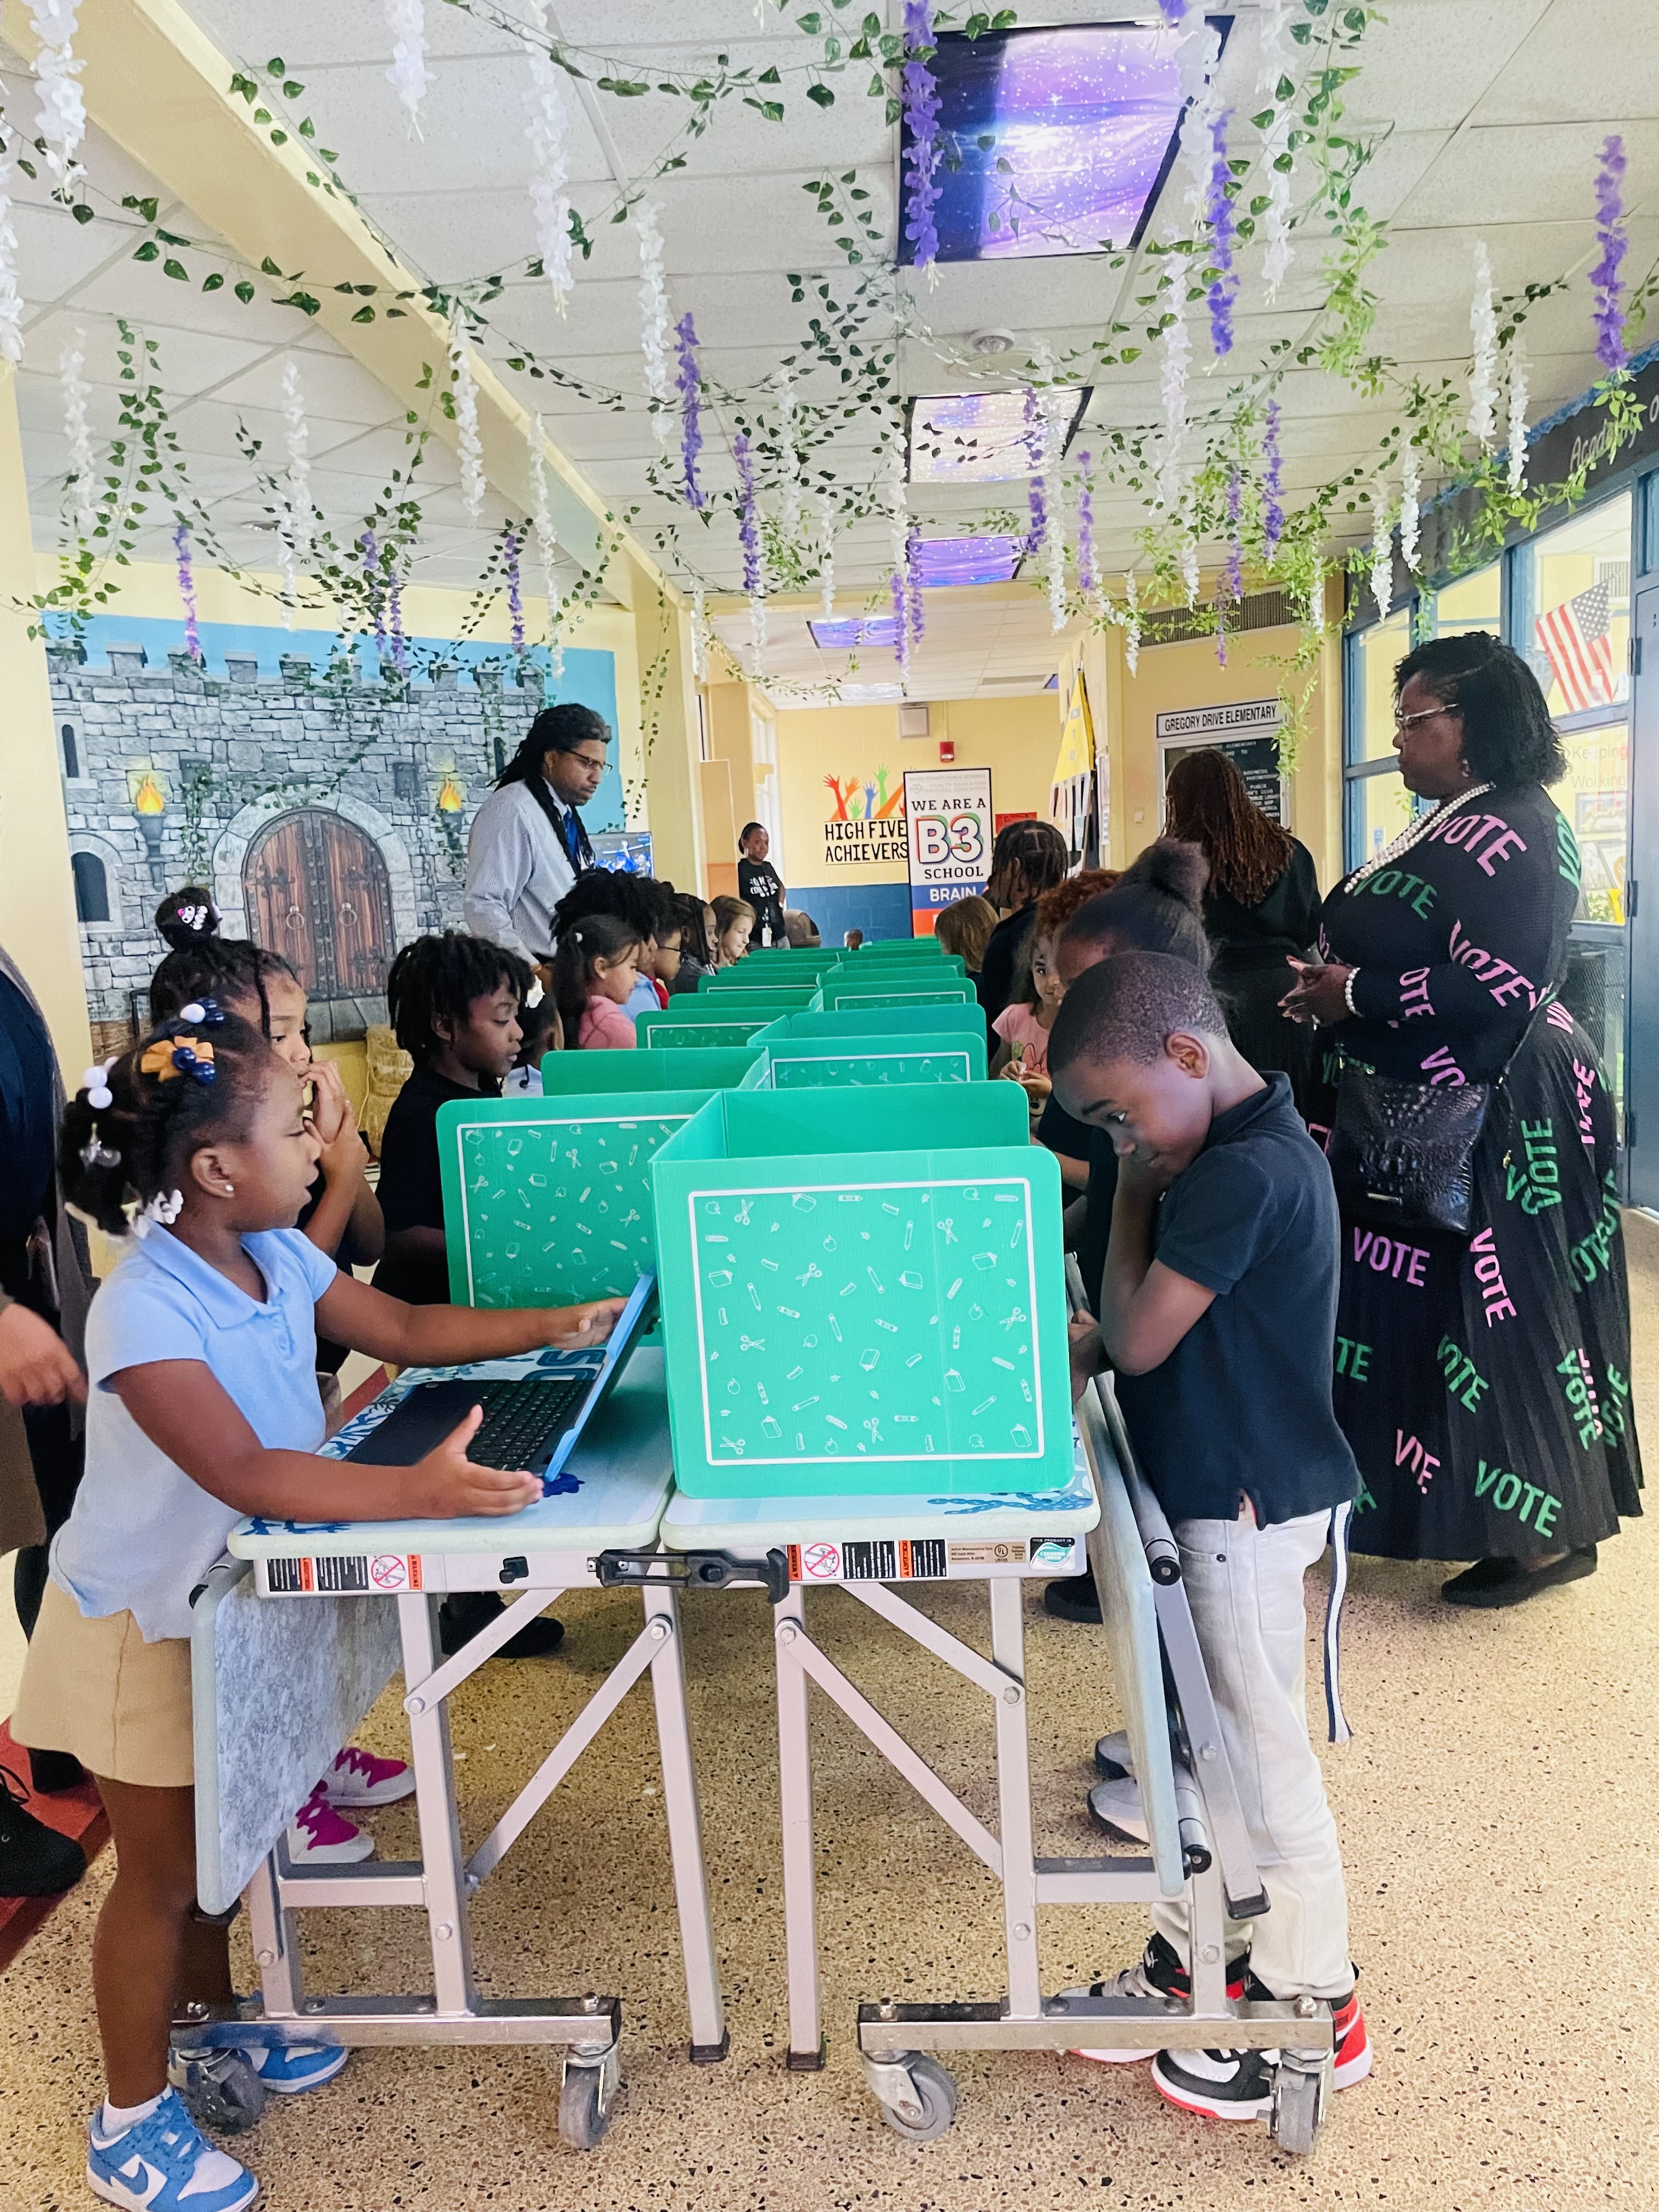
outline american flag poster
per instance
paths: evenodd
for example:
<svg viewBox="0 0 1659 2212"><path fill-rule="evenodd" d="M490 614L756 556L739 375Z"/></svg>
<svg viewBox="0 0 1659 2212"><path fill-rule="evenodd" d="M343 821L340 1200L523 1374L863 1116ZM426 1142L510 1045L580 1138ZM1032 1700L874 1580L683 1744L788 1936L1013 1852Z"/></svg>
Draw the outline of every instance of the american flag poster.
<svg viewBox="0 0 1659 2212"><path fill-rule="evenodd" d="M1605 580L1543 615L1534 624L1537 644L1547 656L1565 701L1564 712L1576 713L1613 702L1615 694L1611 629L1611 591Z"/></svg>

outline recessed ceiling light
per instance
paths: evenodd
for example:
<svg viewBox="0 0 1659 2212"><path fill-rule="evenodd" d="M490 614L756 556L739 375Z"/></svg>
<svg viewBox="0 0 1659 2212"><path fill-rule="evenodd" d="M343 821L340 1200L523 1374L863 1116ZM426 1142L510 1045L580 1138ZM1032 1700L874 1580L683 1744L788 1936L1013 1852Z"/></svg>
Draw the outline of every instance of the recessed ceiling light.
<svg viewBox="0 0 1659 2212"><path fill-rule="evenodd" d="M997 483L1027 479L1039 471L1042 459L1042 432L1039 406L1032 392L1022 389L1009 392L931 395L915 399L909 417L908 476L911 483ZM1091 386L1056 388L1050 396L1064 406L1060 445L1063 453L1091 395Z"/></svg>
<svg viewBox="0 0 1659 2212"><path fill-rule="evenodd" d="M970 334L967 342L970 351L981 356L997 356L1012 350L1015 342L1012 333L1005 329L985 329Z"/></svg>

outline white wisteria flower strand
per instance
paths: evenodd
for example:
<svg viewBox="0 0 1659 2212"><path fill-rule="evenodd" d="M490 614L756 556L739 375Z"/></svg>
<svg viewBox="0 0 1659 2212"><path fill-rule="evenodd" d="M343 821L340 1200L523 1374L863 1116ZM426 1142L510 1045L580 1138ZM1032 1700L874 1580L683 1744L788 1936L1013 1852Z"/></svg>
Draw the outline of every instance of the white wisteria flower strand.
<svg viewBox="0 0 1659 2212"><path fill-rule="evenodd" d="M533 418L526 434L532 495L532 525L550 614L557 604L557 542L550 514L545 455L545 431L543 418L538 415Z"/></svg>
<svg viewBox="0 0 1659 2212"><path fill-rule="evenodd" d="M23 356L22 316L23 306L18 286L18 239L13 221L11 194L14 178L15 138L0 125L0 360L15 364Z"/></svg>
<svg viewBox="0 0 1659 2212"><path fill-rule="evenodd" d="M701 583L694 586L691 596L690 623L690 658L692 675L696 682L702 683L707 680L708 671L707 642L706 590Z"/></svg>
<svg viewBox="0 0 1659 2212"><path fill-rule="evenodd" d="M1050 387L1042 395L1042 469L1045 504L1045 568L1052 631L1057 635L1065 626L1066 616L1066 527L1063 480L1060 463L1061 440L1060 414L1068 403Z"/></svg>
<svg viewBox="0 0 1659 2212"><path fill-rule="evenodd" d="M1370 551L1370 585L1380 618L1387 617L1393 592L1392 540L1389 518L1388 490L1385 478L1380 474L1371 489L1372 538Z"/></svg>
<svg viewBox="0 0 1659 2212"><path fill-rule="evenodd" d="M468 349L458 333L452 333L449 351L461 484L465 503L470 516L476 520L482 513L485 492L483 451L478 424L477 392Z"/></svg>
<svg viewBox="0 0 1659 2212"><path fill-rule="evenodd" d="M1491 266L1486 242L1480 240L1474 248L1475 279L1469 318L1473 343L1468 429L1484 449L1492 446L1497 428L1498 374L1497 319L1494 306Z"/></svg>
<svg viewBox="0 0 1659 2212"><path fill-rule="evenodd" d="M286 536L296 560L303 560L311 550L313 507L310 483L309 433L298 365L291 359L285 362L282 380L284 422Z"/></svg>
<svg viewBox="0 0 1659 2212"><path fill-rule="evenodd" d="M573 283L566 119L560 71L548 52L545 0L524 0L531 35L527 47L530 83L526 94L526 130L532 156L530 191L538 249L544 276L553 289L559 312L565 312Z"/></svg>
<svg viewBox="0 0 1659 2212"><path fill-rule="evenodd" d="M665 449L668 441L672 392L669 367L671 315L665 276L659 205L647 198L638 204L634 220L640 258L641 345L651 408L651 425L658 446Z"/></svg>
<svg viewBox="0 0 1659 2212"><path fill-rule="evenodd" d="M386 74L410 115L411 125L417 125L421 104L434 81L425 62L424 0L385 0L386 20L393 37L392 61Z"/></svg>
<svg viewBox="0 0 1659 2212"><path fill-rule="evenodd" d="M89 420L90 388L84 377L86 333L79 329L64 346L60 357L60 381L65 437L70 456L69 475L74 495L74 522L78 538L89 538L96 522L97 508L94 493L94 457Z"/></svg>
<svg viewBox="0 0 1659 2212"><path fill-rule="evenodd" d="M1407 442L1402 456L1402 484L1400 518L1400 545L1402 560L1412 573L1418 573L1420 541L1420 461L1415 443Z"/></svg>
<svg viewBox="0 0 1659 2212"><path fill-rule="evenodd" d="M37 116L46 165L60 191L80 170L79 150L85 136L87 115L78 80L82 64L73 50L80 0L30 0L30 21L40 47L34 65L40 100Z"/></svg>
<svg viewBox="0 0 1659 2212"><path fill-rule="evenodd" d="M1162 338L1161 392L1164 420L1158 475L1158 503L1171 516L1181 503L1182 451L1187 428L1187 394L1192 343L1185 319L1184 302L1176 299L1175 320L1165 329Z"/></svg>
<svg viewBox="0 0 1659 2212"><path fill-rule="evenodd" d="M788 363L781 363L775 375L779 405L779 434L781 475L780 526L783 542L793 553L800 535L802 517L799 455L796 441L797 401L793 374Z"/></svg>
<svg viewBox="0 0 1659 2212"><path fill-rule="evenodd" d="M833 495L827 490L820 495L818 509L819 523L818 551L821 613L824 619L833 617L835 609L836 584L835 580L836 505Z"/></svg>
<svg viewBox="0 0 1659 2212"><path fill-rule="evenodd" d="M1523 489L1526 477L1528 384L1527 366L1524 346L1518 332L1511 344L1509 363L1507 416L1507 488L1511 496L1518 496Z"/></svg>

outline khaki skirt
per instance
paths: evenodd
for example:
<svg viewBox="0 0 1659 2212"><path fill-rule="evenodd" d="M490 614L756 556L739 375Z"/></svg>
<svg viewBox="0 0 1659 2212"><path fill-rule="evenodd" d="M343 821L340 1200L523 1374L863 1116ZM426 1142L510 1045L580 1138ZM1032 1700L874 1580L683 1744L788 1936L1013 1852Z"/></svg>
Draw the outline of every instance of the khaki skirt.
<svg viewBox="0 0 1659 2212"><path fill-rule="evenodd" d="M190 1787L194 1781L190 1644L184 1638L147 1643L131 1612L88 1619L56 1581L48 1580L39 1619L30 1642L10 1727L15 1740L29 1748L72 1753L94 1777L155 1788Z"/></svg>

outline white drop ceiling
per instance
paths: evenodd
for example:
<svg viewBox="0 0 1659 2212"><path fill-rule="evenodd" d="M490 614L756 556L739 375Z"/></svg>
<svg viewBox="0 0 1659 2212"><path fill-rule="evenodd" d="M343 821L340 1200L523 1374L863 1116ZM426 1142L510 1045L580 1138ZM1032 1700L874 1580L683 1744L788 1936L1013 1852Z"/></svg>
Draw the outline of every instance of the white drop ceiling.
<svg viewBox="0 0 1659 2212"><path fill-rule="evenodd" d="M1390 246L1372 268L1377 350L1426 378L1466 376L1473 241L1486 239L1499 291L1571 274L1574 283L1528 325L1534 416L1577 394L1595 375L1586 270L1594 255L1592 178L1603 136L1625 134L1634 279L1659 255L1659 40L1638 36L1626 0L1393 0L1364 40L1362 75L1346 91L1352 121L1376 149L1358 197L1389 225ZM260 499L235 441L238 422L276 444L281 363L296 356L307 390L317 497L343 523L369 504L401 446L400 410L368 374L298 312L202 294L130 262L131 238L104 217L82 229L27 185L17 214L28 316L20 387L37 543L55 544L66 458L56 377L64 336L85 328L100 436L113 428L113 318L125 313L158 340L178 435L238 557L270 560ZM646 77L709 63L716 52L789 75L785 125L724 101L678 172L658 183L672 308L694 312L710 380L752 392L799 343L808 309L791 304L787 274L819 271L845 299L853 280L804 185L854 167L891 251L897 139L857 65L835 82L836 106L820 112L800 96L815 45L755 0L556 0L549 13L562 37ZM232 65L283 57L362 205L420 276L447 284L486 276L532 253L521 49L509 32L514 0L480 15L427 0L431 88L416 137L386 75L391 39L377 0L185 0ZM596 241L562 318L545 283L520 276L489 311L496 329L599 385L642 393L635 235L606 218L668 149L684 103L606 97L587 87L570 104L571 189ZM941 267L936 286L903 273L915 312L898 366L905 394L1005 386L1012 378L967 352L968 333L1000 325L1016 334L1015 364L1039 342L1060 355L1124 310L1144 283L1094 257ZM735 592L742 563L731 516L703 525L647 483L655 447L643 411L620 416L503 369L596 489L614 506L638 506L635 532L676 573ZM912 672L912 693L941 697L1053 672L1055 651L1041 592L1023 585L998 595L930 594L928 631ZM1321 371L1295 370L1284 381L1285 481L1294 493L1364 460L1398 413L1397 392L1364 396ZM1317 236L1303 233L1291 275L1270 303L1255 251L1246 254L1236 353L1224 374L1198 344L1194 406L1279 339L1310 331L1322 294ZM485 533L467 523L448 447L432 441L420 580L470 583L482 564ZM773 611L771 667L793 683L890 684L892 656L821 654L805 631L806 605ZM1079 439L1158 419L1156 362L1100 374ZM889 550L884 521L852 526L837 544L838 605L878 604ZM912 500L923 526L953 532L1024 489L927 484ZM1253 0L1238 0L1221 84L1238 118L1254 111L1257 19ZM100 210L154 188L94 130L85 156ZM1130 557L1139 505L1102 492L1097 535L1109 569ZM1019 9L1021 25L1153 15L1151 0L1109 11L1097 0L1056 0ZM840 427L833 449L839 474L867 482L878 428L868 417ZM706 425L705 479L717 489L734 483L727 416L716 406ZM0 52L8 118L33 131L33 93L15 57ZM161 222L197 236L211 232L211 209L163 208ZM720 617L732 643L747 640L746 613ZM1340 520L1353 538L1368 527L1364 511Z"/></svg>

